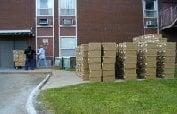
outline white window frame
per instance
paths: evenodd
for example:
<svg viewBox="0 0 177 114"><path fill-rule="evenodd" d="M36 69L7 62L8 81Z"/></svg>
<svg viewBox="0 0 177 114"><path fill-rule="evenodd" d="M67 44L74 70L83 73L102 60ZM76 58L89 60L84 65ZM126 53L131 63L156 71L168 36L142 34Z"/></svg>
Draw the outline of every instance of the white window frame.
<svg viewBox="0 0 177 114"><path fill-rule="evenodd" d="M158 6L157 2L159 1L155 0L154 1L154 10L146 10L146 0L143 0L143 14L144 18L154 18L158 18ZM156 16L150 17L149 17L146 15L146 11L149 11L156 12Z"/></svg>
<svg viewBox="0 0 177 114"><path fill-rule="evenodd" d="M63 4L61 2L62 0L59 0L59 11L60 9L59 13L60 11L60 16L76 16L76 10L77 4L76 6L77 1L76 3L77 0L73 0L74 2L73 3L75 4L74 8L70 9L68 9L62 8L61 4ZM74 10L74 13L70 15L63 15L61 10L64 10L62 9L67 10ZM64 0L65 1L67 0Z"/></svg>
<svg viewBox="0 0 177 114"><path fill-rule="evenodd" d="M54 14L54 0L47 0L51 2L51 8L39 8L39 4L40 0L36 0L36 8L37 12L36 10L37 16L53 16ZM51 14L47 15L41 15L39 11L37 11L41 9L47 10L51 9L52 10Z"/></svg>
<svg viewBox="0 0 177 114"><path fill-rule="evenodd" d="M76 57L74 56L62 56L61 51L62 50L75 50L76 51L77 44L77 40L76 36L60 36L59 39L59 57ZM61 45L61 39L63 38L71 38L75 39L75 47L73 48L62 48Z"/></svg>

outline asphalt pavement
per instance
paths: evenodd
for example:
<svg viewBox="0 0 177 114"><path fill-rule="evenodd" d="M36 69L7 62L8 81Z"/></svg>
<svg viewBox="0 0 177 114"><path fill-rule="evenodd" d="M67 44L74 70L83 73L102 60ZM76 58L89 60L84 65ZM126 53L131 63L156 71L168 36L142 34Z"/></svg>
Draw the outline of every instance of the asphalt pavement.
<svg viewBox="0 0 177 114"><path fill-rule="evenodd" d="M26 103L27 99L30 94L30 93L33 89L35 87L45 78L45 75L39 74L32 74L28 73L30 74L0 74L0 114L26 114Z"/></svg>

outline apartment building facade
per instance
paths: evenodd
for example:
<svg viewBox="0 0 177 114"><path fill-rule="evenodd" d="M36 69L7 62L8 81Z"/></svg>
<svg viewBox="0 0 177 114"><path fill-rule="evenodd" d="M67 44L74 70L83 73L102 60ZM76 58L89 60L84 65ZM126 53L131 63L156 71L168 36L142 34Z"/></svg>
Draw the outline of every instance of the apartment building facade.
<svg viewBox="0 0 177 114"><path fill-rule="evenodd" d="M47 59L52 63L55 57L70 57L75 56L75 50L76 46L83 43L96 42L119 42L132 41L132 38L144 34L157 33L161 32L160 25L159 15L160 7L159 8L160 1L156 0L89 0L15 0L17 1L11 0L1 0L0 3L0 57L0 67L13 67L12 54L12 49L25 49L29 44L36 50L38 49L39 45L43 45L46 50ZM7 55L10 58L6 58ZM9 52L5 54L5 52Z"/></svg>

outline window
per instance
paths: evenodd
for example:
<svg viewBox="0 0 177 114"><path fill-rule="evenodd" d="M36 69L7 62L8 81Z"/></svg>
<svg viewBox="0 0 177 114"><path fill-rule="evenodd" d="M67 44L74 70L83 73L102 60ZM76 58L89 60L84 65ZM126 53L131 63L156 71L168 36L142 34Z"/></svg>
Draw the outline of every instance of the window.
<svg viewBox="0 0 177 114"><path fill-rule="evenodd" d="M60 40L60 56L63 57L71 57L75 56L75 49L77 44L76 39L75 37L61 37Z"/></svg>
<svg viewBox="0 0 177 114"><path fill-rule="evenodd" d="M157 0L143 0L143 4L144 18L144 27L147 28L157 28L158 26L158 11L157 4Z"/></svg>
<svg viewBox="0 0 177 114"><path fill-rule="evenodd" d="M157 6L157 0L144 0L144 17L148 17L152 18L153 17L157 18L157 9L158 11Z"/></svg>
<svg viewBox="0 0 177 114"><path fill-rule="evenodd" d="M60 15L63 16L75 16L76 6L76 0L60 0Z"/></svg>
<svg viewBox="0 0 177 114"><path fill-rule="evenodd" d="M37 14L40 15L52 15L53 13L53 7L54 1L52 0L37 0Z"/></svg>

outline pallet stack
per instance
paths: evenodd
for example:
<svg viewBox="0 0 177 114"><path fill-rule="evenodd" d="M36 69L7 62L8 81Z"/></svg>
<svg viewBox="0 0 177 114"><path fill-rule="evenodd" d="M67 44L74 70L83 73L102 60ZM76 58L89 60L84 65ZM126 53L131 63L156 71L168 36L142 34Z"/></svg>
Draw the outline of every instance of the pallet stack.
<svg viewBox="0 0 177 114"><path fill-rule="evenodd" d="M13 50L13 57L16 69L17 67L21 67L25 66L25 61L26 57L24 53L24 50Z"/></svg>
<svg viewBox="0 0 177 114"><path fill-rule="evenodd" d="M147 64L146 71L147 72L146 79L155 79L156 77L156 66L157 60L156 62L157 54L157 44L155 43L147 43L147 46L146 59Z"/></svg>
<svg viewBox="0 0 177 114"><path fill-rule="evenodd" d="M88 44L82 44L80 47L80 67L81 65L80 72L80 76L84 81L89 80L89 72L88 57Z"/></svg>
<svg viewBox="0 0 177 114"><path fill-rule="evenodd" d="M116 63L116 78L119 79L124 79L124 58L125 60L123 48L123 43L119 43L118 46L117 50Z"/></svg>
<svg viewBox="0 0 177 114"><path fill-rule="evenodd" d="M115 70L116 56L117 44L113 42L111 44L111 42L109 43L102 43L103 54L101 55L103 55L102 59L102 63L103 77L103 82L108 82L115 81Z"/></svg>
<svg viewBox="0 0 177 114"><path fill-rule="evenodd" d="M101 62L102 64L101 58L102 54L101 53L102 48L101 43L89 43L89 49L88 56L89 70L90 74L89 75L89 80L92 82L101 82L102 80L102 67Z"/></svg>
<svg viewBox="0 0 177 114"><path fill-rule="evenodd" d="M80 77L81 66L80 63L81 63L80 59L81 61L80 56L80 47L79 45L76 49L76 72Z"/></svg>
<svg viewBox="0 0 177 114"><path fill-rule="evenodd" d="M170 78L174 78L175 70L175 65L176 51L176 43L174 42L167 42L165 53L165 64L164 62L165 69L164 67L165 78L169 79Z"/></svg>
<svg viewBox="0 0 177 114"><path fill-rule="evenodd" d="M123 50L124 50L125 57L124 64L124 79L127 80L136 80L137 78L136 70L137 56L137 49L136 45L131 42L127 42L123 44L124 46Z"/></svg>

